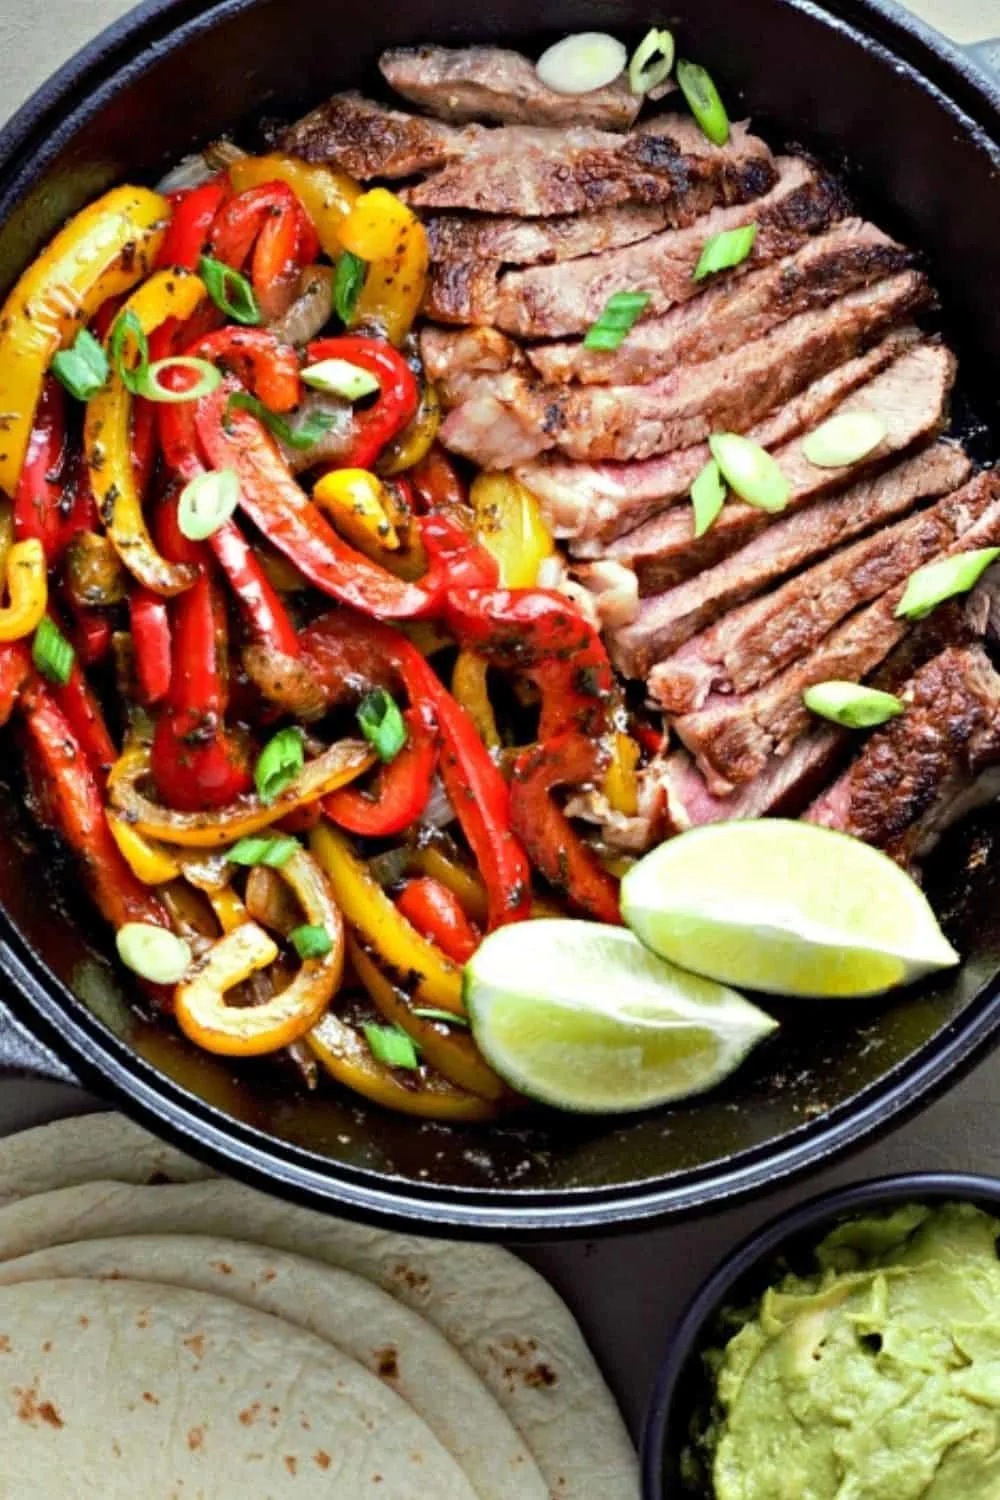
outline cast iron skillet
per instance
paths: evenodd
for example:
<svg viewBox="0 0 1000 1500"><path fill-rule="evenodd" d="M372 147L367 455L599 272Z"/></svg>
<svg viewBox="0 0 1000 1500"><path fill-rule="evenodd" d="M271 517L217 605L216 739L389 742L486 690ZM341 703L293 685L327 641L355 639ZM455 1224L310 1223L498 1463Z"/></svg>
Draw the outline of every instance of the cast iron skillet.
<svg viewBox="0 0 1000 1500"><path fill-rule="evenodd" d="M17 1014L88 1082L166 1135L268 1188L355 1214L499 1237L607 1227L693 1209L757 1189L843 1149L924 1099L988 1046L1000 1026L1000 862L991 858L995 831L986 823L949 839L931 873L932 894L966 963L960 973L922 990L864 1006L813 1006L723 1089L693 1106L617 1121L552 1120L515 1129L460 1131L402 1120L342 1099L333 1089L304 1100L266 1067L236 1069L192 1051L136 1014L107 984L95 986L92 951L108 952L108 936L85 907L72 904L73 872L58 869L26 822L17 786L0 799L0 952ZM638 38L652 21L678 22L686 51L709 65L776 141L798 140L845 166L871 213L927 252L964 360L965 383L984 400L976 442L989 455L992 393L1000 390L1000 310L995 291L996 229L1000 212L1000 91L942 40L877 0L840 0L826 12L804 0L677 0L663 9L633 0L568 0L555 18L561 31L601 27ZM538 45L536 0L489 0L483 11L452 0L368 0L361 12L332 0L152 0L70 63L0 134L0 291L67 216L113 183L129 177L150 181L194 145L268 115L290 115L339 87L373 82L375 58L387 43L505 39Z"/></svg>

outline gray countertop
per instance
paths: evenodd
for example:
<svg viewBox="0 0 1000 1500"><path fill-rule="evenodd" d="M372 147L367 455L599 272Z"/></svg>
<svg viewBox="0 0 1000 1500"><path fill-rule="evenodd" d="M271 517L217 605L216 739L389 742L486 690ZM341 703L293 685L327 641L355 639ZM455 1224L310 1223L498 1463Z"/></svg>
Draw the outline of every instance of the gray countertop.
<svg viewBox="0 0 1000 1500"><path fill-rule="evenodd" d="M725 1253L758 1225L794 1201L841 1183L898 1171L946 1169L1000 1173L1000 1057L998 1053L934 1106L874 1146L795 1185L741 1207L671 1228L591 1242L537 1246L525 1254L556 1283L578 1313L636 1434L672 1322L698 1284ZM31 0L0 0L0 114L9 114L56 67L101 29L129 9L128 0L49 0L43 9ZM93 1108L97 1102L66 1086L9 1079L0 1084L0 1135L60 1115ZM1000 0L911 0L911 8L966 43L1000 35Z"/></svg>

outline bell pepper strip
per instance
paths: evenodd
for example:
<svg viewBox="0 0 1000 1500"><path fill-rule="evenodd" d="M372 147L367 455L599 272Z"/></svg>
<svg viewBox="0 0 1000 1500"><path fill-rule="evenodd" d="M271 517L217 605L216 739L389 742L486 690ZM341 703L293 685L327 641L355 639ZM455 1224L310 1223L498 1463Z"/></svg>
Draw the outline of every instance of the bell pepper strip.
<svg viewBox="0 0 1000 1500"><path fill-rule="evenodd" d="M223 204L212 224L208 245L209 253L239 271L244 268L264 227L278 219L295 230L295 252L298 270L315 260L320 246L316 233L294 191L284 182L273 180L241 192ZM256 265L253 277L255 291L260 292Z"/></svg>
<svg viewBox="0 0 1000 1500"><path fill-rule="evenodd" d="M171 217L156 258L155 267L161 269L176 267L195 272L205 249L213 222L228 193L228 185L224 178L216 178L189 190L170 195Z"/></svg>
<svg viewBox="0 0 1000 1500"><path fill-rule="evenodd" d="M166 698L170 687L172 650L170 622L167 602L160 596L134 584L129 594L129 611L137 680L141 701L147 707L155 706Z"/></svg>
<svg viewBox="0 0 1000 1500"><path fill-rule="evenodd" d="M275 182L283 182L289 186L307 214L317 234L322 251L334 261L342 249L339 234L340 227L361 192L357 183L346 174L330 166L306 163L296 158L276 152L258 157L243 157L228 166L228 178L235 192L242 194L248 189Z"/></svg>
<svg viewBox="0 0 1000 1500"><path fill-rule="evenodd" d="M639 798L636 772L641 756L641 748L637 741L622 731L616 731L611 738L611 758L602 783L602 792L613 810L627 817L637 816Z"/></svg>
<svg viewBox="0 0 1000 1500"><path fill-rule="evenodd" d="M536 585L540 564L555 551L553 540L544 522L538 502L528 489L510 473L482 473L473 480L470 493L471 503L475 513L477 534L481 543L496 559L499 569L499 581L506 588L530 588Z"/></svg>
<svg viewBox="0 0 1000 1500"><path fill-rule="evenodd" d="M183 349L185 357L202 358L217 364L225 372L233 374L271 410L281 413L289 412L299 405L302 395L299 359L294 349L283 343L268 329L226 326L203 337ZM177 411L176 405L166 409Z"/></svg>
<svg viewBox="0 0 1000 1500"><path fill-rule="evenodd" d="M500 748L502 743L492 705L489 699L487 677L487 664L483 657L471 651L463 650L458 653L453 670L451 686L453 695L471 717L482 740L488 749L495 750Z"/></svg>
<svg viewBox="0 0 1000 1500"><path fill-rule="evenodd" d="M32 678L34 670L29 649L22 641L0 645L0 728L8 723L25 684Z"/></svg>
<svg viewBox="0 0 1000 1500"><path fill-rule="evenodd" d="M48 600L46 560L41 542L35 538L13 544L8 555L6 567L6 581L9 598L8 603L0 608L0 642L18 641L34 632L46 611Z"/></svg>
<svg viewBox="0 0 1000 1500"><path fill-rule="evenodd" d="M154 886L165 884L178 878L181 873L181 866L169 851L142 836L121 816L109 811L106 815L108 826L119 850L135 876L145 885Z"/></svg>
<svg viewBox="0 0 1000 1500"><path fill-rule="evenodd" d="M273 802L265 803L254 793L239 797L228 807L208 812L184 812L166 808L150 800L139 788L151 775L150 747L139 744L129 748L117 762L108 781L111 806L126 817L140 833L173 846L195 849L218 849L279 823L298 808L316 802L364 773L375 763L375 753L364 741L341 740L309 762Z"/></svg>
<svg viewBox="0 0 1000 1500"><path fill-rule="evenodd" d="M56 560L61 547L63 528L61 505L67 456L67 443L64 389L54 377L48 375L44 382L14 498L14 521L16 538L20 541L34 538L41 542L49 559Z"/></svg>
<svg viewBox="0 0 1000 1500"><path fill-rule="evenodd" d="M470 505L469 494L452 461L439 444L434 444L406 476L416 498L419 510L424 514L442 514L451 516L467 525L471 533L476 517Z"/></svg>
<svg viewBox="0 0 1000 1500"><path fill-rule="evenodd" d="M45 376L54 355L87 323L107 298L128 290L145 277L161 243L169 208L164 197L140 187L122 186L102 196L69 221L21 276L0 311L0 412L4 413L0 441L0 489L13 497L26 453Z"/></svg>
<svg viewBox="0 0 1000 1500"><path fill-rule="evenodd" d="M330 940L330 949L324 956L305 960L289 985L260 1006L228 1006L225 993L238 983L270 966L280 951L265 930L253 922L242 922L221 938L197 964L194 973L184 979L176 990L175 1012L179 1026L189 1038L204 1049L220 1055L244 1057L264 1055L282 1049L312 1030L326 1011L342 979L344 960L344 923L321 868L303 849L289 859L279 872L299 902L307 924L324 928Z"/></svg>
<svg viewBox="0 0 1000 1500"><path fill-rule="evenodd" d="M421 843L409 853L409 867L433 879L445 887L456 897L467 917L476 925L486 922L488 911L488 900L485 885L478 874L435 842Z"/></svg>
<svg viewBox="0 0 1000 1500"><path fill-rule="evenodd" d="M562 785L578 786L599 778L608 758L602 745L572 731L522 752L515 764L511 789L511 824L522 840L536 866L554 889L565 895L576 909L595 920L618 925L621 921L617 882L605 871L594 853L584 844L550 794Z"/></svg>
<svg viewBox="0 0 1000 1500"><path fill-rule="evenodd" d="M400 200L396 199L392 211L393 221L400 222L392 252L369 263L367 274L353 314L352 327L374 328L398 348L410 331L423 303L430 261L429 244L424 226L412 211L404 207L403 216L398 215Z"/></svg>
<svg viewBox="0 0 1000 1500"><path fill-rule="evenodd" d="M435 385L426 379L421 382L418 408L410 423L383 450L378 463L379 472L387 476L396 476L411 469L425 458L435 442L443 417L439 394Z"/></svg>
<svg viewBox="0 0 1000 1500"><path fill-rule="evenodd" d="M250 626L258 640L267 647L293 658L298 656L300 651L298 635L281 600L261 562L234 521L229 521L208 538L208 543L240 604Z"/></svg>
<svg viewBox="0 0 1000 1500"><path fill-rule="evenodd" d="M169 597L181 593L193 583L195 574L189 564L172 564L156 551L146 524L131 455L131 424L133 399L119 373L113 370L106 387L88 402L84 431L85 450L95 497L110 538L124 564L142 586ZM125 305L125 313L134 313L147 336L169 318L186 318L192 314L206 294L200 279L182 271L160 271L143 284Z"/></svg>
<svg viewBox="0 0 1000 1500"><path fill-rule="evenodd" d="M305 259L302 253L302 216L289 213L276 215L265 219L253 249L251 264L251 278L261 317L266 324L282 318L294 302Z"/></svg>
<svg viewBox="0 0 1000 1500"><path fill-rule="evenodd" d="M312 492L314 503L330 517L343 536L368 555L400 549L399 536L387 510L387 500L385 488L375 474L363 469L347 467L327 472L316 482Z"/></svg>
<svg viewBox="0 0 1000 1500"><path fill-rule="evenodd" d="M368 262L387 259L394 253L400 236L408 227L413 215L399 197L384 187L377 187L361 193L341 224L339 236L342 248Z"/></svg>
<svg viewBox="0 0 1000 1500"><path fill-rule="evenodd" d="M427 704L417 704L402 715L407 728L407 743L394 760L379 770L375 787L371 790L349 786L324 799L323 812L339 826L361 837L380 838L403 832L418 821L428 802L438 758L437 729L435 716Z"/></svg>
<svg viewBox="0 0 1000 1500"><path fill-rule="evenodd" d="M235 891L227 886L220 889L205 891L209 901L224 934L228 934L251 920L246 907Z"/></svg>
<svg viewBox="0 0 1000 1500"><path fill-rule="evenodd" d="M330 359L343 359L378 378L380 391L372 407L354 413L352 445L342 464L348 468L370 469L383 450L413 419L419 406L419 388L416 377L401 354L380 340L354 335L343 335L313 342L307 349L308 363L313 364Z"/></svg>
<svg viewBox="0 0 1000 1500"><path fill-rule="evenodd" d="M419 932L435 944L455 963L464 965L480 945L481 937L466 916L459 900L447 886L431 877L424 876L407 882L396 899L397 907Z"/></svg>
<svg viewBox="0 0 1000 1500"><path fill-rule="evenodd" d="M95 665L106 657L111 649L114 632L111 617L100 609L80 609L70 605L72 624L70 636L80 662L85 667Z"/></svg>
<svg viewBox="0 0 1000 1500"><path fill-rule="evenodd" d="M69 680L64 684L51 684L49 689L54 700L66 718L100 786L104 786L108 775L119 754L108 729L100 703L79 664L75 662Z"/></svg>
<svg viewBox="0 0 1000 1500"><path fill-rule="evenodd" d="M428 568L419 581L429 599L424 613L447 616L447 601L453 592L490 591L496 586L497 568L495 560L467 531L462 523L451 515L433 514L418 519L418 527L421 541L429 561Z"/></svg>

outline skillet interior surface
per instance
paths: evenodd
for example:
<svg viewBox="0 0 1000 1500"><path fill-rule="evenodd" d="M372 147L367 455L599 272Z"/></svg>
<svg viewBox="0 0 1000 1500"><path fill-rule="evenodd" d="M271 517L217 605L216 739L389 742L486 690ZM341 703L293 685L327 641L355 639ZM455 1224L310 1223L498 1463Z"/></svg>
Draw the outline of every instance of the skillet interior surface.
<svg viewBox="0 0 1000 1500"><path fill-rule="evenodd" d="M547 1234L691 1209L756 1187L827 1156L915 1103L988 1043L1000 1021L1000 818L983 820L947 838L929 871L929 891L966 963L958 974L877 1003L815 1007L803 1026L800 1001L782 1033L722 1088L701 1102L622 1121L562 1119L486 1133L419 1124L348 1102L332 1089L306 1100L268 1066L240 1069L198 1053L139 1016L102 958L112 947L96 918L73 899L74 873L39 842L15 783L0 791L0 958L15 984L19 1013L90 1081L195 1149L279 1189L368 1215L419 1220L423 1228ZM1000 182L1000 100L878 7L845 3L839 13L896 47L896 55L826 12L787 0L687 0L656 19L677 22L685 51L705 62L774 143L799 142L845 170L865 210L927 254L965 374L955 417L982 459L992 455L1000 384L1000 311L993 283ZM535 7L521 0L472 13L452 0L370 0L363 11L305 0L230 0L214 7L155 2L97 42L18 115L0 138L0 288L3 292L63 219L116 180L150 181L188 150L227 130L245 142L263 117L289 117L343 85L375 87L375 58L386 44L507 39L539 47ZM638 38L650 21L645 4L574 0L559 10L560 31L600 28Z"/></svg>

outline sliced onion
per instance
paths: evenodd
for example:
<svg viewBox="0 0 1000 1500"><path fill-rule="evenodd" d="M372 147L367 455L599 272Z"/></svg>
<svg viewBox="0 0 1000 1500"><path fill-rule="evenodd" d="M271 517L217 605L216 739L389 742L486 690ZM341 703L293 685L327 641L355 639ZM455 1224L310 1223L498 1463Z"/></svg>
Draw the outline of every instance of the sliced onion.
<svg viewBox="0 0 1000 1500"><path fill-rule="evenodd" d="M884 440L888 431L886 421L876 413L863 411L835 416L805 437L802 442L802 451L810 463L820 468L837 468L851 466L871 454Z"/></svg>
<svg viewBox="0 0 1000 1500"><path fill-rule="evenodd" d="M675 44L673 34L667 29L651 28L634 53L628 67L630 88L634 95L645 95L665 81L671 73L675 58Z"/></svg>
<svg viewBox="0 0 1000 1500"><path fill-rule="evenodd" d="M189 482L182 491L178 503L178 526L183 535L193 541L205 540L219 530L231 518L237 507L240 496L239 478L234 468L203 473Z"/></svg>
<svg viewBox="0 0 1000 1500"><path fill-rule="evenodd" d="M299 289L292 304L282 316L268 325L280 341L297 347L305 345L317 337L333 315L333 271L331 267L311 264L302 272L299 282Z"/></svg>
<svg viewBox="0 0 1000 1500"><path fill-rule="evenodd" d="M541 82L555 92L565 95L583 95L603 88L614 82L625 70L628 59L627 50L620 41L606 33L587 32L569 36L549 47L538 60L536 70Z"/></svg>
<svg viewBox="0 0 1000 1500"><path fill-rule="evenodd" d="M309 387L354 402L380 391L380 383L375 375L350 361L338 358L329 358L302 369L301 380Z"/></svg>

